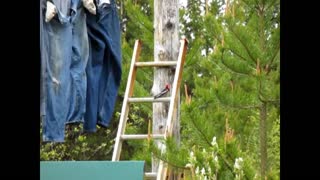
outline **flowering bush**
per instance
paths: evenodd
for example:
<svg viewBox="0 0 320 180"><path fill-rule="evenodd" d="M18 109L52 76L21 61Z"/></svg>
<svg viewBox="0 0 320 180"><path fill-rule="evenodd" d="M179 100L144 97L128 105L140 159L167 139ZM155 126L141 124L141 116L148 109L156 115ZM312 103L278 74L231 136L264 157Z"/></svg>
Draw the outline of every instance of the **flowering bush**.
<svg viewBox="0 0 320 180"><path fill-rule="evenodd" d="M219 163L218 153L221 152L221 151L216 140L216 137L213 137L210 148L205 148L193 147L189 154L188 161L186 165L186 167L191 169L192 174L193 178L191 179L202 180L217 180L218 178L218 173L221 168L220 161ZM243 179L244 175L243 166L244 168L244 161L242 157L240 157L235 159L235 162L233 168L234 170L235 180L239 180Z"/></svg>
<svg viewBox="0 0 320 180"><path fill-rule="evenodd" d="M216 141L216 137L213 137L213 139L211 143L212 146L207 149L203 148L202 149L198 148L193 148L195 149L194 151L190 151L190 154L188 158L188 164L185 166L190 168L194 177L195 178L201 180L215 180L217 179L217 175L220 168L218 156L219 147Z"/></svg>
<svg viewBox="0 0 320 180"><path fill-rule="evenodd" d="M240 157L235 159L234 170L236 177L235 175L235 180L241 180L244 174L243 169L243 159Z"/></svg>

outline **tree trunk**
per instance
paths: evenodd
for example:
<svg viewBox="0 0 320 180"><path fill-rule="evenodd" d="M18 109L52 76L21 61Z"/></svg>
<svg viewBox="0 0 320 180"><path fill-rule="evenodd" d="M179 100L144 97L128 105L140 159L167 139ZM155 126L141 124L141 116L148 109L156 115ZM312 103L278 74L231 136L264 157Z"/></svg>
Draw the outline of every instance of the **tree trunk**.
<svg viewBox="0 0 320 180"><path fill-rule="evenodd" d="M267 106L266 102L262 102L262 106L260 108L260 152L261 156L260 160L261 160L260 164L261 172L261 180L265 180L266 179L267 167ZM259 9L258 13L259 19L259 24L260 44L260 50L265 53L265 28L264 24L265 24L264 18L265 14L263 8ZM261 71L261 66L260 62L262 62L261 59L257 59L257 71L260 75ZM263 7L263 5L260 6Z"/></svg>
<svg viewBox="0 0 320 180"><path fill-rule="evenodd" d="M155 0L154 3L154 61L177 61L179 50L179 11L178 0ZM153 134L163 134L166 126L166 122L168 114L169 103L153 103ZM154 75L154 83L152 89L152 93L155 94L159 93L165 86L168 82L172 86L175 69L169 68L156 68ZM173 136L177 138L177 143L179 143L180 134L179 111L180 107L179 102L174 117L178 123L175 123L174 128ZM157 173L159 162L153 159L152 164L152 171ZM160 141L155 141L158 145L159 148L161 145ZM180 101L180 97L178 94L178 101Z"/></svg>
<svg viewBox="0 0 320 180"><path fill-rule="evenodd" d="M266 103L263 103L261 107L260 108L260 153L261 155L260 160L261 176L261 180L265 180L267 169L267 112Z"/></svg>

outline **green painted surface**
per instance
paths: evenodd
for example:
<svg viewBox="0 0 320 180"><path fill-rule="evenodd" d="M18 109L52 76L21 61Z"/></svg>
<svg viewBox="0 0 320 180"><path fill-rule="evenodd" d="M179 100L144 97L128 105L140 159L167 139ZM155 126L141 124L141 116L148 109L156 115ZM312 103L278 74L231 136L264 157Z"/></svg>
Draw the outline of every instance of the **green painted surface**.
<svg viewBox="0 0 320 180"><path fill-rule="evenodd" d="M118 161L114 162L110 161L40 161L40 180L143 180L144 176L144 161Z"/></svg>

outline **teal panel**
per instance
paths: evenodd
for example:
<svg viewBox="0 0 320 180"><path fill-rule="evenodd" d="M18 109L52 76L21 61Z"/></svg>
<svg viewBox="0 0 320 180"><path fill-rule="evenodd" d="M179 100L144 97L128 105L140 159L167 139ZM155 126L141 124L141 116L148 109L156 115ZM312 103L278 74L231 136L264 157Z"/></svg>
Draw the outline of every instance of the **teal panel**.
<svg viewBox="0 0 320 180"><path fill-rule="evenodd" d="M110 161L40 161L40 180L143 180L144 176L144 161L114 161L116 162Z"/></svg>

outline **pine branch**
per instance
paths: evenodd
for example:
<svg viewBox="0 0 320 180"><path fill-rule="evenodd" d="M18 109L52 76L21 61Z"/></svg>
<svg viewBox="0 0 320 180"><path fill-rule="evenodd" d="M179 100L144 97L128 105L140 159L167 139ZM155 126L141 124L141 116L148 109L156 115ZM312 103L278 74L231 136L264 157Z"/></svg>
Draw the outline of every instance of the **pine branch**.
<svg viewBox="0 0 320 180"><path fill-rule="evenodd" d="M270 99L265 99L265 102L273 103L274 104L278 104L280 101L280 99L274 99L276 100Z"/></svg>
<svg viewBox="0 0 320 180"><path fill-rule="evenodd" d="M208 140L204 133L200 130L200 128L195 124L198 124L194 122L194 118L191 118L191 121L195 128L198 132L203 138L208 145L211 146L211 144L210 140Z"/></svg>
<svg viewBox="0 0 320 180"><path fill-rule="evenodd" d="M253 106L245 105L247 106L243 105L239 105L235 106L234 105L232 106L222 102L221 98L219 97L218 93L214 93L217 98L217 99L219 103L220 104L225 107L229 108L238 109L253 109L261 107L257 105L251 105Z"/></svg>
<svg viewBox="0 0 320 180"><path fill-rule="evenodd" d="M129 4L127 7L130 9L127 10L131 11L129 10L133 10L134 13L130 13L130 15L128 14L129 17L134 17L131 19L135 19L138 21L134 21L137 23L143 27L145 28L143 29L145 29L151 33L153 33L153 30L149 28L143 23L141 22L143 22L143 18L140 18L144 16L140 10L139 8L138 10L138 8L134 6L130 6L130 4L130 2L128 2ZM146 24L150 22L148 22L144 21ZM153 27L152 26L151 23L149 26ZM132 7L130 8L128 7Z"/></svg>
<svg viewBox="0 0 320 180"><path fill-rule="evenodd" d="M265 8L264 10L265 6L265 0L262 0L262 4L261 11L265 11Z"/></svg>
<svg viewBox="0 0 320 180"><path fill-rule="evenodd" d="M186 170L190 169L183 166L180 166L171 162L170 162L165 158L163 156L156 154L158 153L153 153L153 156L158 159L168 164L172 167L185 170Z"/></svg>
<svg viewBox="0 0 320 180"><path fill-rule="evenodd" d="M230 30L239 41L245 49L247 53L253 62L256 64L256 61L250 52L248 47L247 47L243 41L238 35L237 32L236 34L232 27L229 28Z"/></svg>
<svg viewBox="0 0 320 180"><path fill-rule="evenodd" d="M222 154L220 155L219 151L218 154L216 155L218 155L222 158L224 162L227 166L227 167L231 172L234 177L235 177L235 173L234 173L232 165L230 165L228 161ZM233 158L227 153L226 152L227 156L231 159L235 159ZM249 178L244 174L244 176L247 180Z"/></svg>
<svg viewBox="0 0 320 180"><path fill-rule="evenodd" d="M263 94L259 94L259 100L264 103L270 103L278 105L280 103L280 99L274 99L276 100L270 99L265 99L267 98L263 97Z"/></svg>
<svg viewBox="0 0 320 180"><path fill-rule="evenodd" d="M248 60L242 56L241 55L230 48L226 48L224 49L230 50L230 51L241 59L245 61L246 63Z"/></svg>
<svg viewBox="0 0 320 180"><path fill-rule="evenodd" d="M271 72L271 67L273 62L278 54L278 53L280 50L280 43L276 49L276 51L271 59L270 64L269 62L268 66L270 69L268 69L267 74L268 76L269 72Z"/></svg>
<svg viewBox="0 0 320 180"><path fill-rule="evenodd" d="M262 91L262 85L261 81L259 81L258 98L261 102L266 103L271 103L276 104L280 103L280 99L276 99L274 100L265 98L265 96L263 92Z"/></svg>
<svg viewBox="0 0 320 180"><path fill-rule="evenodd" d="M227 167L230 171L235 178L235 174L233 170L232 165L230 165L226 158L221 154L218 152L217 155L221 157L226 165L227 165Z"/></svg>
<svg viewBox="0 0 320 180"><path fill-rule="evenodd" d="M145 28L143 29L145 29L151 33L153 33L153 30L149 29L145 24L141 23L142 22L138 20L138 21L135 22L137 23L143 27ZM139 17L137 16L132 16L136 18L134 19L139 19Z"/></svg>
<svg viewBox="0 0 320 180"><path fill-rule="evenodd" d="M224 50L222 53L221 60L222 64L226 67L227 67L230 72L231 70L231 72L236 74L250 76L250 74L242 73L244 72L237 71L229 66L229 65L226 64L224 58L223 59L224 55Z"/></svg>
<svg viewBox="0 0 320 180"><path fill-rule="evenodd" d="M220 38L216 36L218 35L213 34L214 39L215 39L221 44L222 44L222 40L220 39L218 39Z"/></svg>
<svg viewBox="0 0 320 180"><path fill-rule="evenodd" d="M247 2L247 0L242 0L242 3L243 1L245 5L251 10L252 10L251 6L249 6L253 4L251 2ZM256 3L257 3L257 2L256 1Z"/></svg>
<svg viewBox="0 0 320 180"><path fill-rule="evenodd" d="M168 164L172 167L185 170L187 170L189 169L184 166L182 166L172 163L174 162L169 162L169 160L163 156L159 149L156 146L155 148L154 142L150 142L149 151L151 151L152 155L156 158Z"/></svg>
<svg viewBox="0 0 320 180"><path fill-rule="evenodd" d="M259 4L259 0L255 0L255 4Z"/></svg>
<svg viewBox="0 0 320 180"><path fill-rule="evenodd" d="M188 58L189 59L194 59L194 56L196 56L196 54L199 50L200 49L200 45L196 45L198 46L193 46L192 50L193 51L189 50L192 51L187 54ZM195 52L191 54L193 55L190 57L188 56L191 52ZM186 65L190 65L191 64L187 63L191 61L186 61ZM195 39L194 44L198 43ZM193 50L194 47L196 50Z"/></svg>
<svg viewBox="0 0 320 180"><path fill-rule="evenodd" d="M274 0L273 2L269 4L269 6L264 10L267 10L275 4L277 0Z"/></svg>

